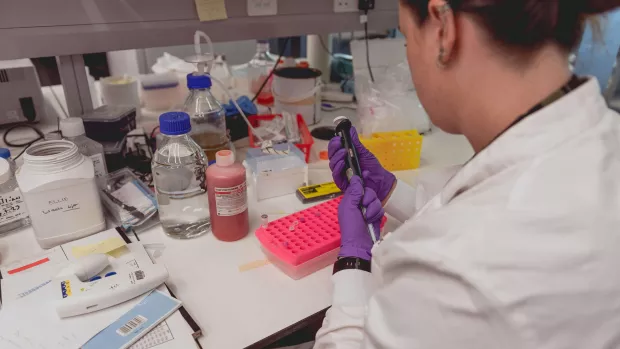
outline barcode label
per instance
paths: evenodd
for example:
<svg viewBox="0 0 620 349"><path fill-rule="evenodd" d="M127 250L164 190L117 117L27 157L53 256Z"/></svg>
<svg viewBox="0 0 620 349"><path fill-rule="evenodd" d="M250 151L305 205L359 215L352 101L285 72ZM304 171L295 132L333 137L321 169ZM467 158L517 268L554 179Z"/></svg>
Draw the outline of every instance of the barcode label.
<svg viewBox="0 0 620 349"><path fill-rule="evenodd" d="M139 315L130 320L124 325L117 330L116 333L124 337L125 336L129 335L131 332L142 324L146 322L147 320L148 319L143 316Z"/></svg>
<svg viewBox="0 0 620 349"><path fill-rule="evenodd" d="M137 280L141 280L144 279L145 276L144 271L140 270L139 270L134 273Z"/></svg>

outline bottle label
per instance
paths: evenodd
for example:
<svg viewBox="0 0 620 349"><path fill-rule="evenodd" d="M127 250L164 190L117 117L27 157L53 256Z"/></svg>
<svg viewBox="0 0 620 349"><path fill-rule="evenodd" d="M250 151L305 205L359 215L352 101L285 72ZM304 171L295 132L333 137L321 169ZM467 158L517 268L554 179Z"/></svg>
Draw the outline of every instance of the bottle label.
<svg viewBox="0 0 620 349"><path fill-rule="evenodd" d="M95 172L95 177L103 177L107 175L107 171L105 165L105 160L103 154L95 154L90 156L89 156L93 163Z"/></svg>
<svg viewBox="0 0 620 349"><path fill-rule="evenodd" d="M21 193L19 189L16 189L8 193L0 194L0 225L2 225L16 221L27 217L28 213Z"/></svg>
<svg viewBox="0 0 620 349"><path fill-rule="evenodd" d="M220 216L235 216L247 210L247 186L245 180L242 184L232 187L222 188L224 187L215 187L215 200L217 215Z"/></svg>

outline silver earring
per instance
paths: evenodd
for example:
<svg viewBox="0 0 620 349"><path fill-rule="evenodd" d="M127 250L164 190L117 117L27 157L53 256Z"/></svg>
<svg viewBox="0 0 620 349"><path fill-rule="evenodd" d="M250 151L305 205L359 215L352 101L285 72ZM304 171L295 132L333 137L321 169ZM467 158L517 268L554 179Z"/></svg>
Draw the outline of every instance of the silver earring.
<svg viewBox="0 0 620 349"><path fill-rule="evenodd" d="M441 35L443 38L443 32L445 25L445 18L443 15L447 12L451 10L451 7L449 3L446 3L438 8L439 12L441 16L442 22L442 30ZM443 46L442 47L441 45L439 54L436 62L439 69L445 69L447 66L445 62L444 63L445 55L445 50Z"/></svg>
<svg viewBox="0 0 620 349"><path fill-rule="evenodd" d="M445 53L445 49L442 47L440 47L440 51L436 62L437 63L437 67L441 69L445 69L447 66L445 62L444 63Z"/></svg>
<svg viewBox="0 0 620 349"><path fill-rule="evenodd" d="M451 10L451 7L449 3L446 3L438 8L440 14L443 14Z"/></svg>

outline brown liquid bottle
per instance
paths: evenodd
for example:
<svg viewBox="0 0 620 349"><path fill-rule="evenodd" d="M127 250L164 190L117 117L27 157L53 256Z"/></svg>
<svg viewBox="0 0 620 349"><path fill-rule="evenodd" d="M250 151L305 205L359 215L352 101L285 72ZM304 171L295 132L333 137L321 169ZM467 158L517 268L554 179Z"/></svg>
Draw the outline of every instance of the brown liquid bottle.
<svg viewBox="0 0 620 349"><path fill-rule="evenodd" d="M216 159L216 153L221 150L230 150L230 143L228 138L226 126L225 111L221 104L212 94L210 90L212 84L210 76L194 73L187 76L187 83L190 93L185 102L184 107L184 111L189 114L192 126L191 137L204 151L210 164L214 163Z"/></svg>
<svg viewBox="0 0 620 349"><path fill-rule="evenodd" d="M227 136L214 132L204 131L206 132L197 132L191 135L195 142L202 148L206 155L211 165L216 159L216 153L221 150L230 150L230 143Z"/></svg>

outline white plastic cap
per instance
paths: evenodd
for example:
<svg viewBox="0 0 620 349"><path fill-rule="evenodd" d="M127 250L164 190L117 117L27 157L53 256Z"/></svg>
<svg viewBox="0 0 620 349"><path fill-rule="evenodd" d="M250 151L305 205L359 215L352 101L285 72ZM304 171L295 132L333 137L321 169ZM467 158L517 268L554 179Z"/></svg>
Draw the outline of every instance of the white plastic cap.
<svg viewBox="0 0 620 349"><path fill-rule="evenodd" d="M74 137L85 134L85 130L83 120L77 117L68 117L70 118L61 119L60 123L60 127L63 137Z"/></svg>
<svg viewBox="0 0 620 349"><path fill-rule="evenodd" d="M3 183L7 182L10 178L12 174L9 162L5 159L4 158L0 158L0 184Z"/></svg>
<svg viewBox="0 0 620 349"><path fill-rule="evenodd" d="M235 161L235 157L233 152L229 150L221 150L216 153L216 165L220 166L225 167L233 165Z"/></svg>

